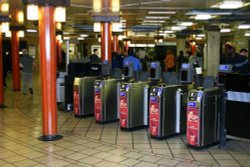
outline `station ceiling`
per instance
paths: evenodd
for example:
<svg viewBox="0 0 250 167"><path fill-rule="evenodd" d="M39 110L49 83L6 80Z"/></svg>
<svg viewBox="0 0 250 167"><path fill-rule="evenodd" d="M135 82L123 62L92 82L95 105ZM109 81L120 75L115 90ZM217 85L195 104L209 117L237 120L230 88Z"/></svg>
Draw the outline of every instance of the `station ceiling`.
<svg viewBox="0 0 250 167"><path fill-rule="evenodd" d="M172 30L172 26L177 26L183 23L191 22L194 23L186 28L190 30L203 30L206 25L215 25L221 28L228 28L233 31L237 29L239 24L250 24L250 0L242 0L244 6L236 9L222 9L213 7L223 2L222 0L120 0L120 15L122 20L125 20L125 25L123 28L127 30L134 35L139 34L155 34L160 32ZM87 34L91 37L97 33L93 33L93 21L91 13L93 9L92 0L71 0L71 5L67 9L67 21L63 25L63 31L73 36L76 36L80 34ZM17 9L25 11L25 7L22 3L22 0L9 0L11 12ZM194 18L197 13L211 14L212 18L208 20L195 20ZM25 24L27 29L37 29L37 23L28 21ZM165 14L155 14L158 12L162 12ZM154 17L163 18L158 20Z"/></svg>

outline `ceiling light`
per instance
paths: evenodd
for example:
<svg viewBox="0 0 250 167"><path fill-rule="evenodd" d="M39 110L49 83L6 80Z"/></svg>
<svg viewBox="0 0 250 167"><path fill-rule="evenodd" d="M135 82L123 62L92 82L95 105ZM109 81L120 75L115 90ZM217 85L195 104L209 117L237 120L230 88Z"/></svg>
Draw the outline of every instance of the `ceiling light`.
<svg viewBox="0 0 250 167"><path fill-rule="evenodd" d="M70 35L70 33L68 32L63 32L64 35Z"/></svg>
<svg viewBox="0 0 250 167"><path fill-rule="evenodd" d="M245 35L246 36L250 36L250 32L246 32Z"/></svg>
<svg viewBox="0 0 250 167"><path fill-rule="evenodd" d="M119 12L120 10L120 0L112 0L112 12Z"/></svg>
<svg viewBox="0 0 250 167"><path fill-rule="evenodd" d="M57 24L56 22L56 29L58 30L62 30L62 25L59 21Z"/></svg>
<svg viewBox="0 0 250 167"><path fill-rule="evenodd" d="M202 40L204 38L200 37L197 37L194 39L198 40Z"/></svg>
<svg viewBox="0 0 250 167"><path fill-rule="evenodd" d="M24 15L23 11L19 11L17 14L17 20L19 24L23 24L24 22Z"/></svg>
<svg viewBox="0 0 250 167"><path fill-rule="evenodd" d="M222 2L219 6L220 9L235 9L240 8L244 5L243 4L241 0L226 0Z"/></svg>
<svg viewBox="0 0 250 167"><path fill-rule="evenodd" d="M192 26L193 24L193 22L182 22L178 25L183 26Z"/></svg>
<svg viewBox="0 0 250 167"><path fill-rule="evenodd" d="M28 4L27 7L27 20L35 21L38 20L38 6L33 4Z"/></svg>
<svg viewBox="0 0 250 167"><path fill-rule="evenodd" d="M223 28L225 29L221 29L220 32L222 33L226 33L231 32L231 29L227 28Z"/></svg>
<svg viewBox="0 0 250 167"><path fill-rule="evenodd" d="M186 26L173 26L172 25L171 30L175 31L179 31L183 30L187 28Z"/></svg>
<svg viewBox="0 0 250 167"><path fill-rule="evenodd" d="M1 6L1 11L4 12L9 12L9 4L7 3L2 3Z"/></svg>
<svg viewBox="0 0 250 167"><path fill-rule="evenodd" d="M144 18L149 19L160 19L158 20L163 19L169 19L171 17L167 16L147 16Z"/></svg>
<svg viewBox="0 0 250 167"><path fill-rule="evenodd" d="M80 40L84 40L86 38L80 37L76 39Z"/></svg>
<svg viewBox="0 0 250 167"><path fill-rule="evenodd" d="M102 8L102 0L93 0L93 11L96 13L100 13Z"/></svg>
<svg viewBox="0 0 250 167"><path fill-rule="evenodd" d="M2 25L2 32L8 32L9 30L9 23L7 22L3 22Z"/></svg>
<svg viewBox="0 0 250 167"><path fill-rule="evenodd" d="M26 32L33 33L37 33L38 31L34 29L27 29Z"/></svg>
<svg viewBox="0 0 250 167"><path fill-rule="evenodd" d="M84 37L88 37L88 35L86 34L82 34L79 36L86 38Z"/></svg>
<svg viewBox="0 0 250 167"><path fill-rule="evenodd" d="M101 30L101 23L99 22L95 22L93 26L94 32L100 32Z"/></svg>
<svg viewBox="0 0 250 167"><path fill-rule="evenodd" d="M112 32L122 32L123 31L122 27L122 23L116 22L114 23L112 23Z"/></svg>
<svg viewBox="0 0 250 167"><path fill-rule="evenodd" d="M250 28L250 24L242 24L238 26L238 29L249 29Z"/></svg>
<svg viewBox="0 0 250 167"><path fill-rule="evenodd" d="M208 20L212 18L213 17L209 14L199 14L195 16L195 20Z"/></svg>
<svg viewBox="0 0 250 167"><path fill-rule="evenodd" d="M64 40L70 40L70 37L63 37Z"/></svg>
<svg viewBox="0 0 250 167"><path fill-rule="evenodd" d="M5 37L11 37L12 36L11 31L7 31L6 33L5 31Z"/></svg>
<svg viewBox="0 0 250 167"><path fill-rule="evenodd" d="M205 37L205 34L198 34L197 37Z"/></svg>
<svg viewBox="0 0 250 167"><path fill-rule="evenodd" d="M147 23L165 23L165 21L161 20L145 20L142 22Z"/></svg>
<svg viewBox="0 0 250 167"><path fill-rule="evenodd" d="M56 7L55 10L55 14L54 18L55 16L55 21L58 22L65 22L66 20L66 8L64 7Z"/></svg>
<svg viewBox="0 0 250 167"><path fill-rule="evenodd" d="M25 34L24 31L18 31L18 37L23 38L24 38Z"/></svg>
<svg viewBox="0 0 250 167"><path fill-rule="evenodd" d="M176 12L174 11L149 11L148 14L176 14Z"/></svg>

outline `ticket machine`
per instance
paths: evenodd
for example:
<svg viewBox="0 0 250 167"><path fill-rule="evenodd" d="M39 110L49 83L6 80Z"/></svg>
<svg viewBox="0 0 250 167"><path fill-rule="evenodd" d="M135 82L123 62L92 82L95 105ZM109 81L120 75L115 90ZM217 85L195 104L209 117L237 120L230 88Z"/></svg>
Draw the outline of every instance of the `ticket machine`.
<svg viewBox="0 0 250 167"><path fill-rule="evenodd" d="M196 89L190 90L188 94L187 111L187 131L186 135L187 141L187 145L193 148L201 148L209 146L215 144L219 142L220 134L220 106L223 105L222 93L222 89L218 88L212 88L208 89Z"/></svg>
<svg viewBox="0 0 250 167"><path fill-rule="evenodd" d="M186 63L188 64L182 64L182 66L180 72L180 82L185 83L192 83L193 81L193 73L194 73L193 69L190 64Z"/></svg>
<svg viewBox="0 0 250 167"><path fill-rule="evenodd" d="M232 72L232 65L228 64L222 64L220 65L219 66L219 70L218 75L217 84L221 86L224 86L226 82L226 76L227 74Z"/></svg>

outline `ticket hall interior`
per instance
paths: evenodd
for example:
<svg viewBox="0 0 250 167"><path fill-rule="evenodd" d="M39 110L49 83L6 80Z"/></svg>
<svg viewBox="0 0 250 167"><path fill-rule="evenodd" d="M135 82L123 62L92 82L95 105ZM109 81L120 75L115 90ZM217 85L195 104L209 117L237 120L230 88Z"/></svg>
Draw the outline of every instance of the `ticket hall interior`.
<svg viewBox="0 0 250 167"><path fill-rule="evenodd" d="M0 167L198 167L250 167L250 7L250 0L85 0L0 0Z"/></svg>

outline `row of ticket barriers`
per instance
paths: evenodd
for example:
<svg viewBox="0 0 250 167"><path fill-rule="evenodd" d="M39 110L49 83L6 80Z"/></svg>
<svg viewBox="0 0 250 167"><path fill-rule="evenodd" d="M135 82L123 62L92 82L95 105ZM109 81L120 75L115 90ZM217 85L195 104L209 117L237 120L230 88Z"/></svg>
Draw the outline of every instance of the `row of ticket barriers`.
<svg viewBox="0 0 250 167"><path fill-rule="evenodd" d="M135 81L129 77L127 78L116 79L106 76L91 76L75 78L73 89L73 109L75 117L84 117L94 115L96 122L102 124L119 120L121 130L131 131L148 126L151 137L161 139L170 137L186 133L187 145L194 148L203 148L218 143L221 139L222 134L224 130L223 120L224 116L223 109L223 89L219 87L205 88L194 88L192 84L185 82L181 84L169 85L158 80L159 72L158 65L153 63L150 76L154 79L146 82ZM186 79L191 74L185 73L189 70L184 70ZM131 69L128 68L125 73L129 76Z"/></svg>

